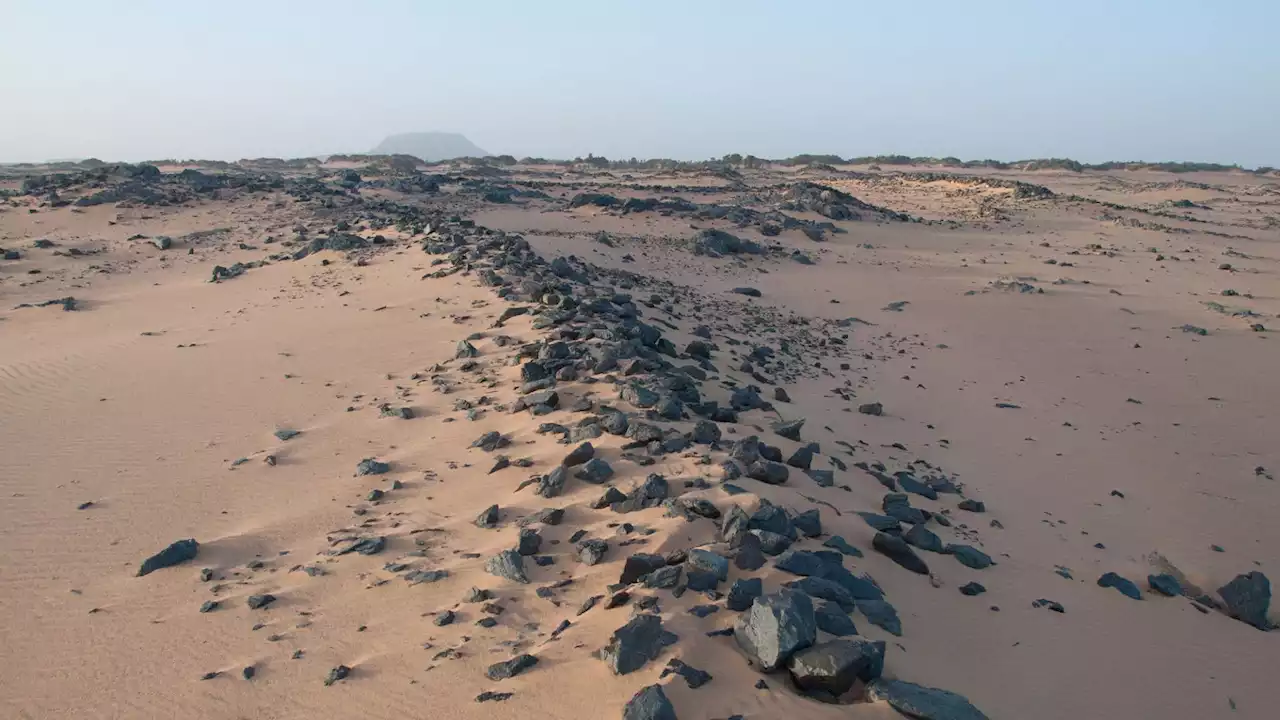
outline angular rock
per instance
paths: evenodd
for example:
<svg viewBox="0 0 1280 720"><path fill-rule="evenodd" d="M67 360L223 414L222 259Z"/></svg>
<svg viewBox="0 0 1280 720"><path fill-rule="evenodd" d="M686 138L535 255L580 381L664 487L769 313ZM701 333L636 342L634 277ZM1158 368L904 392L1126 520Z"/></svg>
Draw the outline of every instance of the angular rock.
<svg viewBox="0 0 1280 720"><path fill-rule="evenodd" d="M799 442L801 439L800 433L805 421L804 417L794 420L779 422L772 425L773 431L780 436L795 441Z"/></svg>
<svg viewBox="0 0 1280 720"><path fill-rule="evenodd" d="M490 506L480 513L474 521L474 524L481 528L490 529L494 528L500 520L500 510L498 505L495 504Z"/></svg>
<svg viewBox="0 0 1280 720"><path fill-rule="evenodd" d="M519 531L517 550L518 554L525 556L530 556L535 555L541 550L542 539L539 533L535 530L526 528Z"/></svg>
<svg viewBox="0 0 1280 720"><path fill-rule="evenodd" d="M807 537L816 537L822 534L822 528L820 514L818 508L813 508L795 516L792 521L794 527L803 535Z"/></svg>
<svg viewBox="0 0 1280 720"><path fill-rule="evenodd" d="M865 696L868 701L885 701L896 710L909 717L921 720L988 720L986 715L976 708L964 697L953 692L922 686L899 680L886 680L882 678L867 684Z"/></svg>
<svg viewBox="0 0 1280 720"><path fill-rule="evenodd" d="M846 613L854 610L856 606L855 598L849 591L839 584L833 581L818 577L810 576L786 583L785 587L804 593L814 598L826 600L836 603Z"/></svg>
<svg viewBox="0 0 1280 720"><path fill-rule="evenodd" d="M702 549L694 549L688 552L687 562L692 566L712 573L722 582L727 579L729 564L728 559L717 553Z"/></svg>
<svg viewBox="0 0 1280 720"><path fill-rule="evenodd" d="M759 460L747 468L747 476L767 484L778 485L785 484L789 477L789 471L786 466L776 462L764 460Z"/></svg>
<svg viewBox="0 0 1280 720"><path fill-rule="evenodd" d="M1101 575L1097 582L1098 586L1113 588L1122 594L1134 600L1143 600L1142 593L1135 583L1113 572L1109 572Z"/></svg>
<svg viewBox="0 0 1280 720"><path fill-rule="evenodd" d="M944 546L940 538L922 524L915 525L902 535L903 540L919 549L931 552L940 553L944 552Z"/></svg>
<svg viewBox="0 0 1280 720"><path fill-rule="evenodd" d="M895 607L883 599L865 599L859 598L857 602L857 609L874 625L895 636L902 636L902 631L901 623Z"/></svg>
<svg viewBox="0 0 1280 720"><path fill-rule="evenodd" d="M607 664L615 675L624 675L640 669L646 664L657 657L665 647L675 643L678 639L676 635L664 629L661 617L649 614L637 614L628 623L614 631L607 645L598 652L597 656Z"/></svg>
<svg viewBox="0 0 1280 720"><path fill-rule="evenodd" d="M199 543L193 539L185 539L174 542L159 552L149 557L142 562L136 574L139 578L152 572L177 565L195 558L198 553Z"/></svg>
<svg viewBox="0 0 1280 720"><path fill-rule="evenodd" d="M943 553L954 555L960 563L973 569L984 569L995 564L989 556L976 548L963 544L947 544L944 549Z"/></svg>
<svg viewBox="0 0 1280 720"><path fill-rule="evenodd" d="M486 561L485 570L490 574L516 582L526 584L530 582L524 570L523 557L515 550L509 549L501 552Z"/></svg>
<svg viewBox="0 0 1280 720"><path fill-rule="evenodd" d="M763 586L761 578L740 578L732 585L726 598L726 607L731 610L741 612L750 608L755 599L763 595Z"/></svg>
<svg viewBox="0 0 1280 720"><path fill-rule="evenodd" d="M822 602L815 610L815 620L819 630L838 637L844 637L857 635L858 631L853 621L845 610L835 603L829 602Z"/></svg>
<svg viewBox="0 0 1280 720"><path fill-rule="evenodd" d="M661 685L655 684L644 687L629 700L624 707L622 720L677 720L677 716Z"/></svg>
<svg viewBox="0 0 1280 720"><path fill-rule="evenodd" d="M569 453L565 457L562 461L562 465L568 467L574 467L585 463L593 458L595 454L595 448L588 442L584 442Z"/></svg>
<svg viewBox="0 0 1280 720"><path fill-rule="evenodd" d="M841 638L821 643L800 651L791 657L787 665L790 674L797 687L806 692L834 699L846 693L853 688L856 681L869 682L881 677L884 666L885 642L879 641Z"/></svg>
<svg viewBox="0 0 1280 720"><path fill-rule="evenodd" d="M608 544L605 540L597 539L589 539L581 542L578 547L579 557L582 563L589 566L599 563L603 558L609 548Z"/></svg>
<svg viewBox="0 0 1280 720"><path fill-rule="evenodd" d="M821 576L825 571L826 565L821 558L812 552L804 550L789 549L777 558L774 564L775 567L786 572L802 576Z"/></svg>
<svg viewBox="0 0 1280 720"><path fill-rule="evenodd" d="M863 557L863 553L857 548L848 543L842 536L835 535L828 538L823 544L824 547L832 548L848 556L859 557Z"/></svg>
<svg viewBox="0 0 1280 720"><path fill-rule="evenodd" d="M391 468L389 464L372 458L367 458L362 460L357 464L356 475L359 476L378 475L388 473Z"/></svg>
<svg viewBox="0 0 1280 720"><path fill-rule="evenodd" d="M1147 577L1149 586L1154 590L1164 595L1171 597L1177 597L1184 594L1184 590L1177 578L1169 574L1152 574Z"/></svg>
<svg viewBox="0 0 1280 720"><path fill-rule="evenodd" d="M817 636L817 628L811 600L805 594L787 590L756 598L749 610L740 615L735 626L734 636L740 646L759 666L762 671L771 671L785 664L793 654L814 644Z"/></svg>
<svg viewBox="0 0 1280 720"><path fill-rule="evenodd" d="M537 657L527 654L523 654L513 658L490 665L486 671L486 677L492 681L497 681L512 678L535 666L538 662Z"/></svg>
<svg viewBox="0 0 1280 720"><path fill-rule="evenodd" d="M645 553L636 553L626 558L619 580L619 584L626 585L634 583L654 571L667 565L666 558L660 555Z"/></svg>
<svg viewBox="0 0 1280 720"><path fill-rule="evenodd" d="M1271 588L1269 580L1265 574L1259 571L1254 571L1239 575L1230 582L1218 589L1218 593L1222 598L1228 615L1264 631L1272 629L1268 616L1269 605L1271 600Z"/></svg>
<svg viewBox="0 0 1280 720"><path fill-rule="evenodd" d="M906 569L915 573L928 575L929 571L927 564L917 555L911 549L902 538L882 532L877 532L873 539L873 548Z"/></svg>

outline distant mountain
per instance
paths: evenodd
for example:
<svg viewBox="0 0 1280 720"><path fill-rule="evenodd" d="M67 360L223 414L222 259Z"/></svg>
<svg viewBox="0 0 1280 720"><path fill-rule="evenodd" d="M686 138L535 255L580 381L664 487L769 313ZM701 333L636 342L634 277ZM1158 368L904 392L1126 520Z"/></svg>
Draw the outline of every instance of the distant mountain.
<svg viewBox="0 0 1280 720"><path fill-rule="evenodd" d="M429 132L417 132L392 135L385 138L370 154L404 154L411 155L428 162L433 162L462 157L481 157L490 155L486 151L476 146L460 133Z"/></svg>

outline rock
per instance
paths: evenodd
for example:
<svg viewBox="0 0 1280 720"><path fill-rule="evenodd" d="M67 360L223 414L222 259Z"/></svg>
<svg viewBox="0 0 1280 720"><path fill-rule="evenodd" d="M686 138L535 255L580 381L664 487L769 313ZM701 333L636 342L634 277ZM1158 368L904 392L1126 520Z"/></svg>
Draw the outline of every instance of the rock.
<svg viewBox="0 0 1280 720"><path fill-rule="evenodd" d="M730 449L730 457L745 466L750 466L760 460L760 444L758 438L753 435L739 440L734 443Z"/></svg>
<svg viewBox="0 0 1280 720"><path fill-rule="evenodd" d="M1232 581L1221 587L1217 591L1223 600L1228 615L1264 631L1272 629L1268 616L1271 593L1270 581L1261 571L1254 571L1247 574L1238 575Z"/></svg>
<svg viewBox="0 0 1280 720"><path fill-rule="evenodd" d="M719 581L727 580L729 565L728 559L717 553L701 549L694 549L689 552L687 562L692 566L713 573Z"/></svg>
<svg viewBox="0 0 1280 720"><path fill-rule="evenodd" d="M721 431L718 424L709 420L699 420L694 427L690 437L693 442L697 444L710 445L719 442L722 436Z"/></svg>
<svg viewBox="0 0 1280 720"><path fill-rule="evenodd" d="M910 506L909 496L904 493L887 493L882 500L882 507L884 514L902 522L910 524L922 524L928 519L923 510Z"/></svg>
<svg viewBox="0 0 1280 720"><path fill-rule="evenodd" d="M1177 597L1183 595L1184 591L1178 579L1172 575L1168 574L1148 575L1148 584L1154 590L1164 595L1171 597Z"/></svg>
<svg viewBox="0 0 1280 720"><path fill-rule="evenodd" d="M815 618L818 629L829 634L839 637L853 636L858 634L857 628L845 610L835 603L829 602L823 602L815 609Z"/></svg>
<svg viewBox="0 0 1280 720"><path fill-rule="evenodd" d="M896 608L882 598L876 599L870 599L858 598L857 609L873 624L891 634L900 637L902 633L901 622L896 612Z"/></svg>
<svg viewBox="0 0 1280 720"><path fill-rule="evenodd" d="M560 495L563 491L568 477L568 471L564 464L556 467L549 473L540 477L538 483L536 494L546 498L553 498Z"/></svg>
<svg viewBox="0 0 1280 720"><path fill-rule="evenodd" d="M510 440L497 431L490 431L485 433L475 440L469 447L478 448L486 452L491 452L509 445Z"/></svg>
<svg viewBox="0 0 1280 720"><path fill-rule="evenodd" d="M986 588L982 585L976 582L970 582L958 588L961 594L968 596L976 596L986 592Z"/></svg>
<svg viewBox="0 0 1280 720"><path fill-rule="evenodd" d="M990 557L981 551L971 546L963 544L946 544L943 553L954 555L960 563L973 569L984 569L995 564Z"/></svg>
<svg viewBox="0 0 1280 720"><path fill-rule="evenodd" d="M942 553L944 548L942 541L936 534L926 528L924 524L917 524L907 531L902 537L905 542L922 550L938 553Z"/></svg>
<svg viewBox="0 0 1280 720"><path fill-rule="evenodd" d="M529 583L529 579L525 572L522 557L517 551L510 549L501 552L487 560L484 569L490 574L523 584Z"/></svg>
<svg viewBox="0 0 1280 720"><path fill-rule="evenodd" d="M834 535L827 539L822 546L834 549L848 556L859 557L863 557L863 553L857 548L848 543L842 536Z"/></svg>
<svg viewBox="0 0 1280 720"><path fill-rule="evenodd" d="M986 716L961 695L948 691L923 686L899 680L886 680L881 678L867 684L865 696L868 701L885 701L896 710L907 716L921 720L988 720Z"/></svg>
<svg viewBox="0 0 1280 720"><path fill-rule="evenodd" d="M818 576L810 576L786 583L785 587L801 592L814 598L834 602L842 608L846 613L854 611L856 604L855 599L851 593L841 585L833 581Z"/></svg>
<svg viewBox="0 0 1280 720"><path fill-rule="evenodd" d="M301 431L290 429L277 429L273 434L279 441L287 441L292 439L301 434Z"/></svg>
<svg viewBox="0 0 1280 720"><path fill-rule="evenodd" d="M737 552L734 557L734 566L742 570L752 571L764 566L766 561L759 536L755 533L760 531L753 531L749 534L745 535L738 545ZM776 536L786 542L786 538L782 536Z"/></svg>
<svg viewBox="0 0 1280 720"><path fill-rule="evenodd" d="M869 682L881 677L884 666L885 642L879 641L841 638L821 643L800 651L793 655L787 663L788 670L797 687L806 692L819 694L819 697L835 699L852 689L856 681Z"/></svg>
<svg viewBox="0 0 1280 720"><path fill-rule="evenodd" d="M1043 598L1033 601L1032 606L1035 608L1046 608L1050 610L1061 614L1065 613L1065 608L1061 603L1048 599Z"/></svg>
<svg viewBox="0 0 1280 720"><path fill-rule="evenodd" d="M898 520L889 516L866 512L856 512L868 525L877 530L885 533L898 534L901 532L901 526Z"/></svg>
<svg viewBox="0 0 1280 720"><path fill-rule="evenodd" d="M792 543L792 539L784 535L763 530L752 530L751 533L757 540L756 546L758 551L770 556L776 556L781 554L789 549ZM745 542L742 549L746 549L746 543Z"/></svg>
<svg viewBox="0 0 1280 720"><path fill-rule="evenodd" d="M759 666L762 671L771 671L785 664L793 654L811 646L816 641L817 629L811 600L805 594L787 590L756 598L748 611L739 616L734 635L739 645Z"/></svg>
<svg viewBox="0 0 1280 720"><path fill-rule="evenodd" d="M199 543L193 539L185 539L174 542L159 552L149 557L143 561L136 574L139 578L152 572L177 565L195 558L198 553Z"/></svg>
<svg viewBox="0 0 1280 720"><path fill-rule="evenodd" d="M660 677L664 678L670 674L676 674L683 678L690 689L697 689L714 679L709 673L689 665L678 659L672 657L662 672ZM714 609L719 609L714 606L708 606Z"/></svg>
<svg viewBox="0 0 1280 720"><path fill-rule="evenodd" d="M461 602L470 604L484 602L493 599L493 594L488 590L472 587L464 595Z"/></svg>
<svg viewBox="0 0 1280 720"><path fill-rule="evenodd" d="M473 522L476 526L487 529L495 528L500 518L500 511L499 506L495 504L490 506L480 513Z"/></svg>
<svg viewBox="0 0 1280 720"><path fill-rule="evenodd" d="M629 420L625 414L618 412L612 412L604 415L601 424L602 428L608 433L621 436L627 433L629 425Z"/></svg>
<svg viewBox="0 0 1280 720"><path fill-rule="evenodd" d="M747 470L747 476L766 484L777 485L785 484L789 477L789 471L787 467L779 463L765 460L759 460L751 465Z"/></svg>
<svg viewBox="0 0 1280 720"><path fill-rule="evenodd" d="M826 565L821 557L810 551L791 549L785 552L775 561L774 566L779 569L796 575L805 576L822 575L825 571Z"/></svg>
<svg viewBox="0 0 1280 720"><path fill-rule="evenodd" d="M882 532L877 532L873 539L873 548L909 571L924 575L929 573L928 566L920 557L915 554L902 538Z"/></svg>
<svg viewBox="0 0 1280 720"><path fill-rule="evenodd" d="M277 598L269 593L249 595L245 602L249 608L254 610L264 608L274 602Z"/></svg>
<svg viewBox="0 0 1280 720"><path fill-rule="evenodd" d="M492 681L497 681L512 678L535 666L538 662L537 658L528 654L523 654L513 658L490 665L486 671L487 678Z"/></svg>
<svg viewBox="0 0 1280 720"><path fill-rule="evenodd" d="M626 704L623 711L623 720L678 720L673 706L667 698L661 685L655 684L644 687L631 698Z"/></svg>
<svg viewBox="0 0 1280 720"><path fill-rule="evenodd" d="M594 457L595 451L590 442L584 442L566 455L561 464L567 467L573 467L583 464Z"/></svg>
<svg viewBox="0 0 1280 720"><path fill-rule="evenodd" d="M793 526L803 535L807 537L816 537L822 534L822 527L819 509L813 508L796 515L793 519Z"/></svg>
<svg viewBox="0 0 1280 720"><path fill-rule="evenodd" d="M858 412L865 415L879 416L883 415L883 405L877 401L873 403L861 404L858 408Z"/></svg>
<svg viewBox="0 0 1280 720"><path fill-rule="evenodd" d="M726 607L731 610L741 612L750 608L754 600L763 594L763 586L761 578L740 578L733 583L726 598Z"/></svg>
<svg viewBox="0 0 1280 720"><path fill-rule="evenodd" d="M677 565L666 565L656 569L644 577L643 580L645 587L655 589L670 589L675 587L679 584L682 573L682 568Z"/></svg>
<svg viewBox="0 0 1280 720"><path fill-rule="evenodd" d="M455 359L464 359L479 357L479 352L471 343L466 340L462 340L457 343L455 354Z"/></svg>
<svg viewBox="0 0 1280 720"><path fill-rule="evenodd" d="M520 525L526 525L538 523L550 526L558 526L563 520L565 510L562 508L546 508L531 515L527 516L521 520Z"/></svg>
<svg viewBox="0 0 1280 720"><path fill-rule="evenodd" d="M433 620L433 624L440 627L448 626L456 620L456 614L451 610L445 610L445 611L438 613Z"/></svg>
<svg viewBox="0 0 1280 720"><path fill-rule="evenodd" d="M976 513L981 513L985 512L985 504L981 501L970 499L964 499L956 506L960 509Z"/></svg>
<svg viewBox="0 0 1280 720"><path fill-rule="evenodd" d="M744 286L742 287L736 287L731 290L732 293L738 294L750 297L758 298L762 296L761 290L753 287Z"/></svg>
<svg viewBox="0 0 1280 720"><path fill-rule="evenodd" d="M519 531L517 550L518 554L525 556L535 555L540 551L542 539L539 533L535 530L526 528Z"/></svg>
<svg viewBox="0 0 1280 720"><path fill-rule="evenodd" d="M596 509L602 509L627 500L627 496L620 491L613 487L609 487L601 497L591 503L591 508Z"/></svg>
<svg viewBox="0 0 1280 720"><path fill-rule="evenodd" d="M581 542L578 548L581 562L589 566L599 563L603 558L609 548L608 543L600 539L589 539Z"/></svg>
<svg viewBox="0 0 1280 720"><path fill-rule="evenodd" d="M1102 575L1097 582L1098 586L1113 588L1122 594L1134 600L1143 600L1142 593L1135 583L1113 572L1109 572Z"/></svg>
<svg viewBox="0 0 1280 720"><path fill-rule="evenodd" d="M646 664L657 657L665 647L675 643L678 639L676 635L664 629L661 617L649 614L640 614L633 617L628 623L614 631L607 645L597 653L598 657L605 662L616 675L624 675L640 669Z"/></svg>
<svg viewBox="0 0 1280 720"><path fill-rule="evenodd" d="M780 436L798 442L801 440L800 434L805 421L804 417L794 420L779 422L772 425L773 431Z"/></svg>
<svg viewBox="0 0 1280 720"><path fill-rule="evenodd" d="M372 458L367 458L362 460L357 464L356 475L359 476L378 475L388 473L392 467L388 463L382 462Z"/></svg>
<svg viewBox="0 0 1280 720"><path fill-rule="evenodd" d="M325 686L330 686L349 677L352 672L350 667L343 665L339 665L330 670L324 682Z"/></svg>
<svg viewBox="0 0 1280 720"><path fill-rule="evenodd" d="M662 567L666 566L666 558L660 555L645 553L635 553L625 560L623 569L619 579L619 584L628 585L636 582L645 576Z"/></svg>
<svg viewBox="0 0 1280 720"><path fill-rule="evenodd" d="M817 484L823 487L832 487L834 484L834 472L829 470L813 469L805 469L805 474Z"/></svg>
<svg viewBox="0 0 1280 720"><path fill-rule="evenodd" d="M606 482L614 475L614 471L610 465L604 460L600 458L593 458L589 460L575 473L574 477L592 484L602 484Z"/></svg>
<svg viewBox="0 0 1280 720"><path fill-rule="evenodd" d="M793 540L797 538L797 532L791 519L782 508L762 499L760 506L750 517L748 521L748 527L753 530L763 530L779 534Z"/></svg>

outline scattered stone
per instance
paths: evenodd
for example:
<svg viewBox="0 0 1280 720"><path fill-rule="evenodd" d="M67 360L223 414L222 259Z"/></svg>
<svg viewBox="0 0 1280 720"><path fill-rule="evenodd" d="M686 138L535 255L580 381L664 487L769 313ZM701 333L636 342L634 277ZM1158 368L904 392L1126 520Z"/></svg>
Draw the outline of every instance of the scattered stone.
<svg viewBox="0 0 1280 720"><path fill-rule="evenodd" d="M199 543L192 538L176 541L154 555L144 560L135 575L141 577L155 571L177 565L195 558L198 553Z"/></svg>
<svg viewBox="0 0 1280 720"><path fill-rule="evenodd" d="M352 672L350 667L343 665L338 665L330 670L324 682L325 686L330 686L349 677Z"/></svg>
<svg viewBox="0 0 1280 720"><path fill-rule="evenodd" d="M480 513L473 522L476 526L487 529L495 528L500 518L500 510L498 505L495 504L490 506Z"/></svg>
<svg viewBox="0 0 1280 720"><path fill-rule="evenodd" d="M755 599L763 595L763 584L761 578L740 578L732 584L726 599L726 607L731 611L741 612L750 608Z"/></svg>
<svg viewBox="0 0 1280 720"><path fill-rule="evenodd" d="M989 556L976 548L963 544L947 544L944 549L944 553L953 555L962 564L973 569L984 569L995 564Z"/></svg>
<svg viewBox="0 0 1280 720"><path fill-rule="evenodd" d="M877 401L873 403L861 404L858 408L858 412L865 415L879 416L883 415L883 405Z"/></svg>
<svg viewBox="0 0 1280 720"><path fill-rule="evenodd" d="M1148 583L1151 588L1157 592L1170 597L1177 597L1183 595L1184 591L1178 579L1172 575L1166 573L1164 574L1154 574L1148 575Z"/></svg>
<svg viewBox="0 0 1280 720"><path fill-rule="evenodd" d="M986 592L986 588L982 585L976 582L970 582L958 588L961 594L968 596L976 596Z"/></svg>
<svg viewBox="0 0 1280 720"><path fill-rule="evenodd" d="M858 634L857 628L845 610L835 603L829 602L822 602L815 610L815 618L818 629L829 634L839 637L853 636Z"/></svg>
<svg viewBox="0 0 1280 720"><path fill-rule="evenodd" d="M1098 586L1113 588L1122 594L1135 600L1142 600L1142 594L1139 588L1131 581L1113 572L1107 572L1100 577L1097 582Z"/></svg>
<svg viewBox="0 0 1280 720"><path fill-rule="evenodd" d="M697 689L714 679L709 673L689 665L678 659L672 657L662 672L660 678L664 678L671 674L677 674L685 680L690 689Z"/></svg>
<svg viewBox="0 0 1280 720"><path fill-rule="evenodd" d="M380 475L390 472L391 466L387 463L371 458L362 459L357 465L356 472L356 476Z"/></svg>
<svg viewBox="0 0 1280 720"><path fill-rule="evenodd" d="M274 595L265 593L263 594L256 594L248 596L246 603L249 608L253 610L265 608L277 599Z"/></svg>
<svg viewBox="0 0 1280 720"><path fill-rule="evenodd" d="M486 671L486 676L489 680L496 681L507 679L519 675L537 665L539 659L529 654L522 654L513 658L490 665Z"/></svg>

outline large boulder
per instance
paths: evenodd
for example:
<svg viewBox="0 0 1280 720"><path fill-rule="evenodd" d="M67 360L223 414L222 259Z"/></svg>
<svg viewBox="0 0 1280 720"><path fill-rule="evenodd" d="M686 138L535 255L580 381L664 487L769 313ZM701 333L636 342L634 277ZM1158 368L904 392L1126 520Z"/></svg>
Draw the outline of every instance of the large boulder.
<svg viewBox="0 0 1280 720"><path fill-rule="evenodd" d="M803 593L787 590L755 598L750 609L739 617L735 627L735 638L742 649L757 663L761 670L768 672L783 666L793 654L813 645L818 634L812 603L809 597Z"/></svg>
<svg viewBox="0 0 1280 720"><path fill-rule="evenodd" d="M835 699L852 689L856 681L869 682L880 677L884 667L885 642L857 638L837 638L814 646L798 652L789 659L787 667L797 687L822 699Z"/></svg>
<svg viewBox="0 0 1280 720"><path fill-rule="evenodd" d="M1265 574L1259 571L1254 571L1247 574L1238 575L1235 579L1218 589L1218 593L1222 598L1227 612L1230 616L1264 631L1273 629L1267 616L1271 597L1270 582Z"/></svg>
<svg viewBox="0 0 1280 720"><path fill-rule="evenodd" d="M662 686L657 684L644 687L633 696L626 704L623 711L623 720L678 720L674 708L666 696Z"/></svg>
<svg viewBox="0 0 1280 720"><path fill-rule="evenodd" d="M597 652L597 656L607 664L615 675L624 675L639 669L652 660L666 647L675 643L678 639L676 635L665 630L660 616L648 614L638 614L625 625L615 630L606 646Z"/></svg>

